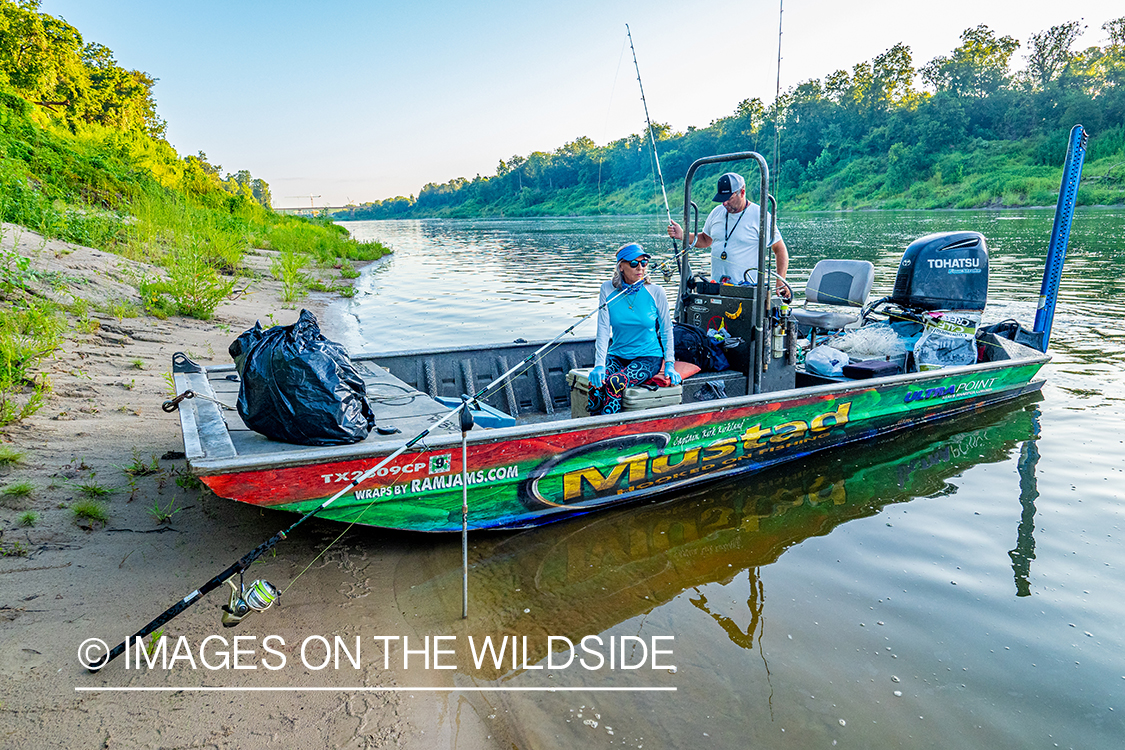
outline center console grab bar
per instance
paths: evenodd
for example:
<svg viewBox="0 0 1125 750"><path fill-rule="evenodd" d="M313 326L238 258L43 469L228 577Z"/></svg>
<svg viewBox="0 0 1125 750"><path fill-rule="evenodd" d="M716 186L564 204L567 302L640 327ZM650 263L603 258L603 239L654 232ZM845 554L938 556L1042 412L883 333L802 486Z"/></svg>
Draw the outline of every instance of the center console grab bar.
<svg viewBox="0 0 1125 750"><path fill-rule="evenodd" d="M707 165L753 159L757 163L761 180L760 191L760 204L757 290L752 317L753 340L750 344L752 352L750 364L751 392L756 395L761 392L762 376L766 355L767 338L764 334L764 324L767 312L768 296L768 283L765 272L769 234L764 229L771 227L769 223L769 205L772 198L769 192L769 169L765 158L757 152L747 151L701 158L692 163L685 177L683 223L684 230L680 252L681 256L679 293L676 304L676 319L684 323L683 301L687 291L687 281L691 275L688 253L688 240L689 212L691 204L691 187L694 174L699 168Z"/></svg>

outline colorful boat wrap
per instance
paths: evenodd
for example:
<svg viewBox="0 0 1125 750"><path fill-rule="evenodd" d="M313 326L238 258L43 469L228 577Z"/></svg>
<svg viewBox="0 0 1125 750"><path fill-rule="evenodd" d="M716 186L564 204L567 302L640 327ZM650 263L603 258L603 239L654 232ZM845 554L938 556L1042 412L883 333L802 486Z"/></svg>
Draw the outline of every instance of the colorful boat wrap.
<svg viewBox="0 0 1125 750"><path fill-rule="evenodd" d="M434 447L403 453L318 515L327 519L404 530L437 532L461 530L462 480L467 477L470 528L512 529L534 526L613 505L633 502L700 482L761 469L842 444L867 439L999 403L1040 387L1041 382L1032 380L1043 360L996 367L925 373L924 377L894 378L864 387L862 380L844 388L775 394L770 399L743 398L707 411L675 407L653 410L650 418L619 421L596 418L469 433L467 466L462 473L460 444L446 439ZM382 460L375 453L343 460L215 473L200 465L201 478L217 495L260 506L297 512L309 512Z"/></svg>

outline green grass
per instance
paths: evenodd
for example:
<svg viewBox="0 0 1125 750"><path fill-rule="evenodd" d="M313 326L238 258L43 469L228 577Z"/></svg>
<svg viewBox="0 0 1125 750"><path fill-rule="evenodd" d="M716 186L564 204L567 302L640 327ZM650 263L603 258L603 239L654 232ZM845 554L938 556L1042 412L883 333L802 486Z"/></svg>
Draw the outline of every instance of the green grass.
<svg viewBox="0 0 1125 750"><path fill-rule="evenodd" d="M24 498L30 496L34 490L34 485L29 481L22 481L10 484L4 487L0 492L5 498Z"/></svg>
<svg viewBox="0 0 1125 750"><path fill-rule="evenodd" d="M342 278L349 279L353 279L359 277L362 273L356 269L348 259L342 259L339 266L339 270Z"/></svg>
<svg viewBox="0 0 1125 750"><path fill-rule="evenodd" d="M75 487L80 493L90 498L95 498L106 497L113 493L113 490L102 486L94 482L86 482L88 483L76 484Z"/></svg>
<svg viewBox="0 0 1125 750"><path fill-rule="evenodd" d="M148 511L157 523L162 525L170 523L173 516L182 510L182 508L175 508L175 497L166 507L161 507L158 500L154 499L153 507Z"/></svg>
<svg viewBox="0 0 1125 750"><path fill-rule="evenodd" d="M138 317L143 313L140 309L130 301L115 298L104 305L104 309L102 311L112 316L119 321L128 318L133 318Z"/></svg>
<svg viewBox="0 0 1125 750"><path fill-rule="evenodd" d="M16 541L9 545L0 544L0 556L26 557L29 553L29 549L22 542Z"/></svg>
<svg viewBox="0 0 1125 750"><path fill-rule="evenodd" d="M218 169L193 157L182 159L168 143L137 131L121 132L95 124L64 125L44 112L34 116L25 99L0 94L0 220L31 228L47 238L58 238L155 264L161 271L136 281L145 312L160 318L178 315L209 319L247 273L242 259L251 246L271 248L290 255L305 256L330 265L338 258L365 260L381 257L390 250L375 242L356 242L345 230L329 221L278 215L254 201L245 190L218 175ZM7 251L0 256L0 298L24 290L39 277L27 259ZM103 310L119 319L138 315L137 306L127 301L113 300ZM23 401L0 410L0 425L24 417ZM79 326L91 331L92 324L83 322Z"/></svg>
<svg viewBox="0 0 1125 750"><path fill-rule="evenodd" d="M75 323L75 330L84 334L92 334L100 328L100 322L97 318L84 317L78 319Z"/></svg>
<svg viewBox="0 0 1125 750"><path fill-rule="evenodd" d="M191 473L184 473L176 477L176 484L182 488L189 491L202 489L203 485L201 481Z"/></svg>
<svg viewBox="0 0 1125 750"><path fill-rule="evenodd" d="M37 375L42 362L60 346L65 321L52 303L32 298L13 302L0 300L0 426L11 424L32 414L39 409L49 388L49 380Z"/></svg>
<svg viewBox="0 0 1125 750"><path fill-rule="evenodd" d="M6 445L0 445L0 466L6 467L20 463L23 459L22 453Z"/></svg>
<svg viewBox="0 0 1125 750"><path fill-rule="evenodd" d="M152 454L150 463L146 463L141 456L139 449L134 448L132 452L132 461L128 465L120 466L124 473L132 477L146 476L159 473L160 468L156 454Z"/></svg>
<svg viewBox="0 0 1125 750"><path fill-rule="evenodd" d="M283 251L271 261L270 270L275 279L282 283L282 300L287 303L294 302L305 294L313 279L302 271L309 265L310 256L299 252Z"/></svg>
<svg viewBox="0 0 1125 750"><path fill-rule="evenodd" d="M151 657L160 643L160 640L164 635L165 630L162 626L152 633L149 640L145 646L146 652L149 657Z"/></svg>
<svg viewBox="0 0 1125 750"><path fill-rule="evenodd" d="M103 523L108 522L109 515L105 504L96 500L85 500L73 504L71 508L75 521L88 520Z"/></svg>
<svg viewBox="0 0 1125 750"><path fill-rule="evenodd" d="M32 511L27 511L20 516L18 522L20 526L27 527L34 527L38 521L38 515Z"/></svg>
<svg viewBox="0 0 1125 750"><path fill-rule="evenodd" d="M210 319L221 302L230 297L237 282L237 278L228 278L221 275L215 267L208 265L201 241L192 238L185 247L173 248L166 257L167 278L141 281L139 285L146 311L159 318L165 318L172 314L182 315L204 320Z"/></svg>

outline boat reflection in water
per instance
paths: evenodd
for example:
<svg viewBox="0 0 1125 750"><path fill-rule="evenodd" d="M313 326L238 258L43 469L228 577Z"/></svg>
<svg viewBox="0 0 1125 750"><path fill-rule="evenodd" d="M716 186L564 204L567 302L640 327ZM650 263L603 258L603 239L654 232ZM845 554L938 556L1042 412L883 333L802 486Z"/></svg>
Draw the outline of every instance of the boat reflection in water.
<svg viewBox="0 0 1125 750"><path fill-rule="evenodd" d="M396 570L395 591L400 610L409 614L419 633L446 633L464 638L517 636L521 643L519 664L494 669L459 663L459 670L485 680L512 678L547 657L547 636L565 636L577 644L582 637L602 632L630 618L649 613L682 593L710 583L727 584L746 577L747 611L739 621L711 611L704 595L697 591L690 600L698 609L709 614L732 642L749 650L759 629L766 597L758 569L774 562L789 548L815 536L825 535L844 522L877 514L888 504L957 491L948 480L977 465L1005 461L1019 448L1020 498L1024 508L1016 548L1011 553L1017 596L1027 595L1034 543L1032 539L1039 412L1036 396L980 415L973 430L951 424L879 443L879 450L843 449L740 480L713 485L671 502L636 507L515 535L477 534L470 538L469 620L456 619L461 607L460 546L440 544L425 558L412 557Z"/></svg>
<svg viewBox="0 0 1125 750"><path fill-rule="evenodd" d="M1037 409L1032 416L1034 436L1023 443L1018 462L1018 471L1020 478L1020 501L1022 509L1020 522L1018 527L1016 547L1008 553L1011 558L1017 592L1017 596L1024 597L1031 595L1029 575L1031 560L1035 558L1034 528L1035 502L1039 495L1035 471L1040 455L1036 443L1039 433L1039 419Z"/></svg>

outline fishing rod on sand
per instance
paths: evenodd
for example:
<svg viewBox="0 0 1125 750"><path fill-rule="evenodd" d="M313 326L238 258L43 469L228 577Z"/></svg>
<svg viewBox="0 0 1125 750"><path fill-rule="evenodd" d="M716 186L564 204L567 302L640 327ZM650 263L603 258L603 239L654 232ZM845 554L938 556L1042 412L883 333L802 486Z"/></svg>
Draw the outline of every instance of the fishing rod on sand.
<svg viewBox="0 0 1125 750"><path fill-rule="evenodd" d="M424 439L435 429L459 414L462 434L462 456L464 462L466 456L465 439L473 423L468 406L486 397L522 367L529 367L581 324L636 285L623 285L620 289L564 331L484 386L474 396L462 395L461 403L352 481L342 489L246 554L237 561L177 602L135 633L100 657L86 660L88 670L94 673L127 650L130 643L137 643L180 614L215 589L227 584L232 588L230 602L222 607L224 627L234 627L254 611L264 611L274 604L281 592L266 580L253 581L248 588L243 583L243 574L255 560L284 540L305 522L327 508L338 499L375 475L381 468ZM463 569L467 569L467 493L463 501L462 517ZM467 580L466 576L462 617L467 616ZM236 575L240 584L233 583ZM352 525L363 515L362 511Z"/></svg>

